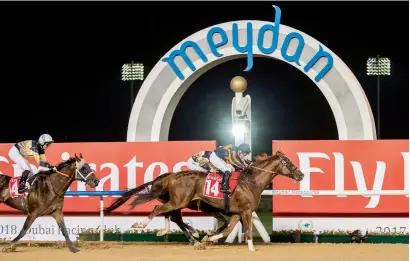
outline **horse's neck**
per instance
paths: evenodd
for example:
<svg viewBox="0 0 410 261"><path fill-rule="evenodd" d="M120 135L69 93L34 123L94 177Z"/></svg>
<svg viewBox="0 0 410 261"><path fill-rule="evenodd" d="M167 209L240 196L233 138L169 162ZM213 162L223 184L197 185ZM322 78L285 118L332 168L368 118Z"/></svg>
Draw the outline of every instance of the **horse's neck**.
<svg viewBox="0 0 410 261"><path fill-rule="evenodd" d="M262 194L262 192L272 181L275 176L273 173L260 170L256 170L258 171L255 171L253 177L256 187L256 189L260 190Z"/></svg>
<svg viewBox="0 0 410 261"><path fill-rule="evenodd" d="M76 170L71 169L73 168L68 168L69 172L70 173L62 172L62 173L66 174L70 177L67 177L59 173L55 172L51 175L51 183L53 187L53 190L57 192L58 194L62 194L66 192L74 180L74 173L71 173Z"/></svg>

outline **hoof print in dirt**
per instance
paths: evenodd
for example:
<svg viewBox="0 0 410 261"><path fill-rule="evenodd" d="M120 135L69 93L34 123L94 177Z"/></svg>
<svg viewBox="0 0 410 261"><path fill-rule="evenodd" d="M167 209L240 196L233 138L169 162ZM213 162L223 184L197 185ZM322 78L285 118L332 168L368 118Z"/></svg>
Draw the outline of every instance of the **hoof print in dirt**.
<svg viewBox="0 0 410 261"><path fill-rule="evenodd" d="M206 248L206 244L204 242L200 243L199 242L194 244L194 249L197 250L205 250Z"/></svg>
<svg viewBox="0 0 410 261"><path fill-rule="evenodd" d="M7 246L1 249L1 252L8 253L12 252L16 252L16 246L14 245L10 245L12 246Z"/></svg>

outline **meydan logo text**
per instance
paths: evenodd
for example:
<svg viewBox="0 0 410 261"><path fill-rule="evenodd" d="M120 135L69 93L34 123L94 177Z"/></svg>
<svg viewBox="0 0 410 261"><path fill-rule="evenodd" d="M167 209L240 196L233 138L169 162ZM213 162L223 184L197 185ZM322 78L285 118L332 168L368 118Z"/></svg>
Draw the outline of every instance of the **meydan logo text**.
<svg viewBox="0 0 410 261"><path fill-rule="evenodd" d="M257 46L261 53L268 55L271 54L277 49L280 27L281 9L274 5L275 13L274 24L268 23L262 26L258 32L257 42ZM175 56L181 56L191 71L195 71L196 67L186 53L186 49L189 47L193 48L196 53L204 63L209 60L196 42L189 40L181 44L180 49L171 51L168 57L163 58L162 61L168 63L180 80L184 80L185 77L175 62ZM290 32L285 38L280 50L282 58L291 63L295 63L300 66L300 59L305 43L303 36L297 32ZM252 22L248 22L246 32L247 45L240 46L238 42L238 27L237 23L232 23L232 44L237 52L247 54L247 68L243 71L248 71L252 69L253 65L253 27ZM214 56L219 57L224 56L216 49L229 43L226 31L220 27L216 26L210 29L207 34L207 40L209 48ZM320 72L316 76L314 79L317 83L324 77L333 66L333 59L332 55L324 50L321 45L317 52L303 68L305 74L322 58L326 58L327 62ZM264 39L266 31L271 31L273 34L272 44L268 47L263 46ZM298 45L294 54L288 54L287 50L292 39L298 40ZM219 34L222 40L216 43L213 38L213 34Z"/></svg>

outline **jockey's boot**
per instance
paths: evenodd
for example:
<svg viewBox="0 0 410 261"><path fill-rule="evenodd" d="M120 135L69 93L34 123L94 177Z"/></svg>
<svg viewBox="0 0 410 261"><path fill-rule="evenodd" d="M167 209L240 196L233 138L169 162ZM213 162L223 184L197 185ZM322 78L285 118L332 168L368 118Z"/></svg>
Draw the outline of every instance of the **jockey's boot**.
<svg viewBox="0 0 410 261"><path fill-rule="evenodd" d="M231 172L229 171L225 171L223 175L223 180L221 188L221 192L224 193L231 193L229 186L229 181L231 174Z"/></svg>
<svg viewBox="0 0 410 261"><path fill-rule="evenodd" d="M25 190L26 181L30 172L31 171L25 170L24 170L20 179L18 190L18 193L23 193Z"/></svg>

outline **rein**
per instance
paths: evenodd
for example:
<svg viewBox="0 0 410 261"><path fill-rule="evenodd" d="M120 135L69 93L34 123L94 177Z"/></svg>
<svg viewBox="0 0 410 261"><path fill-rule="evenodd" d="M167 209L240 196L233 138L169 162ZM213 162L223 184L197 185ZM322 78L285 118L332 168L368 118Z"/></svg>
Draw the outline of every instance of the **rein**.
<svg viewBox="0 0 410 261"><path fill-rule="evenodd" d="M253 166L249 166L255 169L270 173L274 174L278 174L277 173L269 170L265 170L261 168Z"/></svg>
<svg viewBox="0 0 410 261"><path fill-rule="evenodd" d="M70 179L69 183L71 180L70 174L69 176L68 174L58 171L57 169L55 172L65 177L70 178ZM51 186L51 188L55 194L61 198L64 198L64 194L66 193L63 193L63 195L61 195L55 190L54 186Z"/></svg>
<svg viewBox="0 0 410 261"><path fill-rule="evenodd" d="M70 176L64 173L57 170L56 169L56 173L57 173L68 178L70 177Z"/></svg>
<svg viewBox="0 0 410 261"><path fill-rule="evenodd" d="M61 175L70 179L69 183L70 182L72 178L76 179L78 173L85 182L88 177L88 176L92 174L93 172L88 173L86 177L78 170L77 164L76 162L75 172L74 176L72 177L69 175L60 171L56 170L55 172ZM52 189L56 195L57 194L60 198L65 196L64 195L64 194L62 195L56 192L52 185Z"/></svg>

